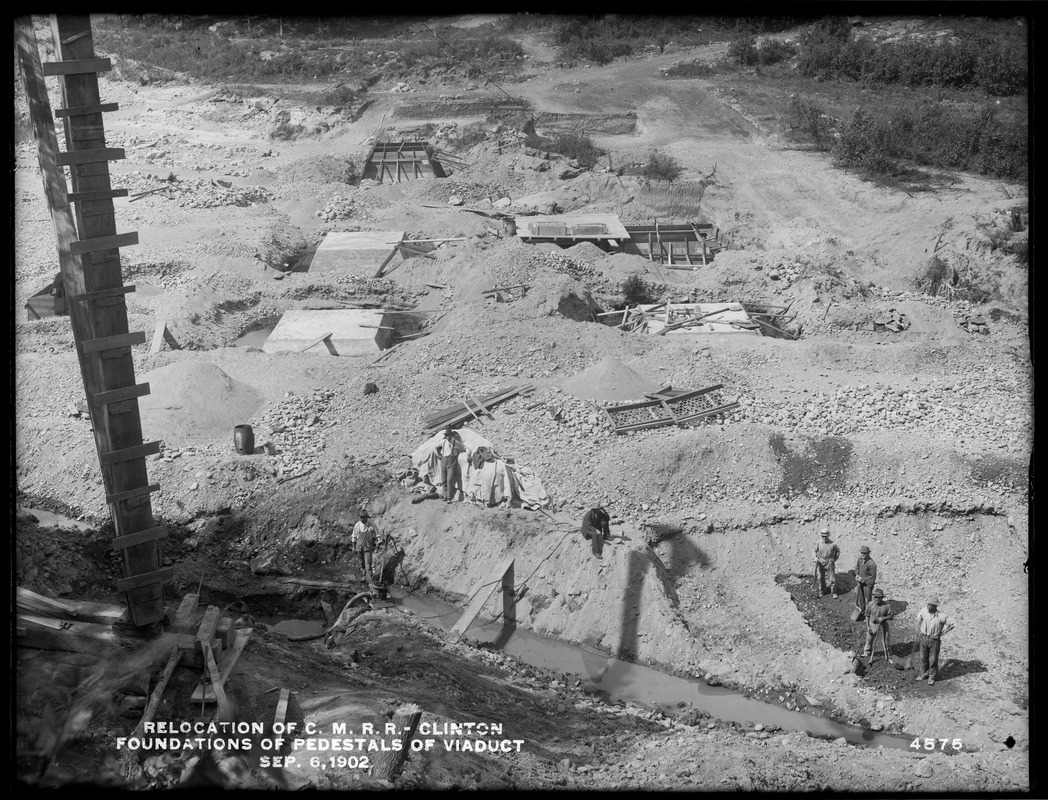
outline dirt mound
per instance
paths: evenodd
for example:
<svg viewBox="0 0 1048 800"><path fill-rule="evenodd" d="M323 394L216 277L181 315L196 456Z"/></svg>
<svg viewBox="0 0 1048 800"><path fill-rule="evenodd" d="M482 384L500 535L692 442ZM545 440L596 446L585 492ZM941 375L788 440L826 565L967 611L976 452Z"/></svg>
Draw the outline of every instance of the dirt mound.
<svg viewBox="0 0 1048 800"><path fill-rule="evenodd" d="M561 388L566 392L580 398L610 401L620 401L643 400L645 393L652 392L659 388L659 384L644 377L615 357L607 357L598 363L562 383Z"/></svg>
<svg viewBox="0 0 1048 800"><path fill-rule="evenodd" d="M150 384L150 393L139 400L143 428L146 438L160 438L170 445L209 440L219 436L231 436L233 428L249 419L261 403L261 394L253 387L230 378L222 369L209 362L181 361L146 373L142 380Z"/></svg>
<svg viewBox="0 0 1048 800"><path fill-rule="evenodd" d="M351 184L354 176L358 171L356 165L352 159L325 155L310 155L292 162L280 168L279 173L282 180L289 182L305 181L319 183L340 183Z"/></svg>

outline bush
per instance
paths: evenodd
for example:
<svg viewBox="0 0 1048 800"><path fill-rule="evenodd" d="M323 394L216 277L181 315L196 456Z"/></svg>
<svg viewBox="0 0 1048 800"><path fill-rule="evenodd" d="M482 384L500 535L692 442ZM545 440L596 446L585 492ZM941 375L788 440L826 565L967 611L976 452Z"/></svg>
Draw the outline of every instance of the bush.
<svg viewBox="0 0 1048 800"><path fill-rule="evenodd" d="M621 290L627 303L632 305L641 304L647 304L653 302L649 285L643 280L639 274L634 273L625 278L621 285Z"/></svg>
<svg viewBox="0 0 1048 800"><path fill-rule="evenodd" d="M593 167L604 153L589 137L584 134L565 133L558 135L550 140L539 140L544 144L539 146L539 149L547 149L578 161L580 165L589 168Z"/></svg>
<svg viewBox="0 0 1048 800"><path fill-rule="evenodd" d="M756 48L758 63L762 66L766 66L777 63L791 57L796 54L797 48L793 45L789 43L774 39L765 39L758 43Z"/></svg>
<svg viewBox="0 0 1048 800"><path fill-rule="evenodd" d="M670 155L657 152L653 152L650 156L647 163L639 170L639 174L647 179L672 181L680 175L682 169L677 161Z"/></svg>
<svg viewBox="0 0 1048 800"><path fill-rule="evenodd" d="M731 61L741 66L751 66L758 63L758 52L756 39L755 35L750 34L740 36L732 40L729 44L727 51L727 58Z"/></svg>
<svg viewBox="0 0 1048 800"><path fill-rule="evenodd" d="M787 110L786 121L788 131L799 139L811 142L819 150L828 150L831 142L831 121L820 106L810 98L796 95L791 97Z"/></svg>

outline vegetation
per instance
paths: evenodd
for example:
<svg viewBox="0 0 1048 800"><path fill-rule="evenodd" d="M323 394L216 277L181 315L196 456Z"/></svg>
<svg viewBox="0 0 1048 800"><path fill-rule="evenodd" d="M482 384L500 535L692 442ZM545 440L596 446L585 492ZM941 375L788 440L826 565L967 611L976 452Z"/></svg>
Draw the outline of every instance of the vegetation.
<svg viewBox="0 0 1048 800"><path fill-rule="evenodd" d="M452 135L448 137L447 144L448 149L457 152L465 152L488 138L491 123L479 121L458 128Z"/></svg>
<svg viewBox="0 0 1048 800"><path fill-rule="evenodd" d="M604 152L586 134L565 133L559 134L551 138L539 136L530 128L524 140L524 145L535 149L548 151L562 155L570 159L575 159L582 167L589 168L595 166Z"/></svg>
<svg viewBox="0 0 1048 800"><path fill-rule="evenodd" d="M794 94L790 99L786 115L786 123L788 131L797 138L811 142L817 150L823 151L828 150L832 141L832 121L820 106L811 98Z"/></svg>
<svg viewBox="0 0 1048 800"><path fill-rule="evenodd" d="M653 302L651 288L645 280L638 274L634 273L625 278L621 285L621 290L624 296L626 303L633 305L640 304L647 304Z"/></svg>
<svg viewBox="0 0 1048 800"><path fill-rule="evenodd" d="M969 33L962 38L940 41L913 38L905 41L877 43L869 37L854 37L847 18L831 17L817 22L806 29L799 39L798 69L804 76L825 79L840 79L910 86L936 86L980 91L997 96L1026 94L1028 77L1026 48L1024 40Z"/></svg>
<svg viewBox="0 0 1048 800"><path fill-rule="evenodd" d="M682 169L678 162L670 155L654 151L649 157L647 162L639 169L638 174L647 179L672 181L680 175Z"/></svg>
<svg viewBox="0 0 1048 800"><path fill-rule="evenodd" d="M733 39L729 44L727 55L729 61L740 66L767 66L784 60L794 55L797 51L796 47L789 43L773 39L758 40L757 35L750 33L744 33Z"/></svg>

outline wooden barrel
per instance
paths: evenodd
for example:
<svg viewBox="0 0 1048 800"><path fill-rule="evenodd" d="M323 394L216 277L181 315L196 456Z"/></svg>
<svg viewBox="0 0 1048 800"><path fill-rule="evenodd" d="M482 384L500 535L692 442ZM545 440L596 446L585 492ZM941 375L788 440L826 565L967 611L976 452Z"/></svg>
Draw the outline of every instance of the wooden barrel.
<svg viewBox="0 0 1048 800"><path fill-rule="evenodd" d="M237 453L243 455L250 455L254 453L254 440L253 431L250 425L242 424L234 427L234 445Z"/></svg>

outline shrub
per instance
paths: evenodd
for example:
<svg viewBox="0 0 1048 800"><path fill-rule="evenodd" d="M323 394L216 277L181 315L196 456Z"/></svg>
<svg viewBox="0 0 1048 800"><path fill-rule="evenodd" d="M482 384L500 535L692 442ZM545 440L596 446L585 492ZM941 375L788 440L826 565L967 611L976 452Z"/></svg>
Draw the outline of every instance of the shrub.
<svg viewBox="0 0 1048 800"><path fill-rule="evenodd" d="M815 145L816 149L821 150L829 149L831 138L831 122L820 106L810 98L794 95L790 100L787 110L786 121L788 130L794 135Z"/></svg>
<svg viewBox="0 0 1048 800"><path fill-rule="evenodd" d="M682 169L676 159L669 155L657 152L652 152L646 164L639 170L639 174L647 179L672 181L680 175Z"/></svg>
<svg viewBox="0 0 1048 800"><path fill-rule="evenodd" d="M729 60L741 66L751 66L758 63L758 50L756 40L756 36L751 34L744 34L732 40L729 44L727 51L727 56Z"/></svg>
<svg viewBox="0 0 1048 800"><path fill-rule="evenodd" d="M937 256L933 256L919 271L913 280L914 285L917 290L930 295L939 295L943 290L943 286L953 286L955 275L954 270L947 265L945 261Z"/></svg>
<svg viewBox="0 0 1048 800"><path fill-rule="evenodd" d="M537 146L541 149L547 149L578 161L580 165L589 168L593 167L604 153L586 134L563 133L550 140L538 140L543 143ZM524 144L528 144L527 137Z"/></svg>
<svg viewBox="0 0 1048 800"><path fill-rule="evenodd" d="M774 39L765 39L758 43L756 49L758 63L762 66L766 66L777 63L791 57L796 54L797 50L795 46L789 43Z"/></svg>
<svg viewBox="0 0 1048 800"><path fill-rule="evenodd" d="M621 290L627 303L632 304L647 304L652 302L651 291L649 286L639 274L634 273L625 278L621 285Z"/></svg>

